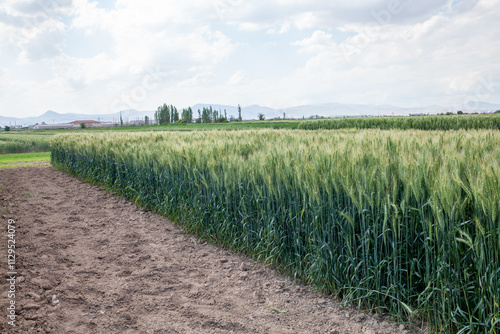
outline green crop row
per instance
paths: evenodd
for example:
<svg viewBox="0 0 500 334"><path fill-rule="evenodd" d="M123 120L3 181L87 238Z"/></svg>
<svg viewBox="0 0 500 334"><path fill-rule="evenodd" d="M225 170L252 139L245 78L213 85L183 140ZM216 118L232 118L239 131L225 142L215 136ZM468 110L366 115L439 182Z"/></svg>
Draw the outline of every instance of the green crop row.
<svg viewBox="0 0 500 334"><path fill-rule="evenodd" d="M30 134L25 132L5 132L0 134L0 154L19 153L41 152L45 152L50 151L50 147L51 135Z"/></svg>
<svg viewBox="0 0 500 334"><path fill-rule="evenodd" d="M277 266L293 276L341 298L345 303L389 312L401 320L420 317L429 321L436 330L443 332L498 333L500 323L500 133L496 131L445 132L358 130L336 131L262 130L258 131L237 131L76 134L55 136L52 145L51 163L60 169L121 194L145 207L175 219L190 231L226 247L250 254L258 259Z"/></svg>
<svg viewBox="0 0 500 334"><path fill-rule="evenodd" d="M427 130L458 130L462 129L466 130L475 129L491 129L500 130L500 114L495 114L491 115L453 115L406 117L379 117L357 118L345 118L300 122L298 128L306 130L329 129L344 129L348 128L365 129L397 129L406 130L410 129Z"/></svg>
<svg viewBox="0 0 500 334"><path fill-rule="evenodd" d="M57 134L66 133L99 132L131 132L174 131L197 131L220 130L238 130L261 129L265 128L272 129L296 129L300 121L286 120L284 121L263 121L265 122L253 121L223 123L201 124L192 123L172 124L161 126L130 126L126 127L73 129L45 130L18 131L0 132L0 154L20 153L41 152L46 152L50 150L50 145L51 137Z"/></svg>

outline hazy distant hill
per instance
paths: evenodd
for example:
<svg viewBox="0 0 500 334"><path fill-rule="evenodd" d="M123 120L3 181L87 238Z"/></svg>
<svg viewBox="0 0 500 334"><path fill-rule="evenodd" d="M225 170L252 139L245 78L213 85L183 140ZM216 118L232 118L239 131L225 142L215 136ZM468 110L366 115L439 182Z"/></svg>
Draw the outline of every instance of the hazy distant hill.
<svg viewBox="0 0 500 334"><path fill-rule="evenodd" d="M78 120L93 120L103 122L119 122L120 118L120 112L112 114L88 115L90 114L60 113L50 110L37 117L31 117L21 118L0 116L0 125L23 125L25 126L44 123L51 124L66 123ZM124 121L130 121L139 119L143 120L145 115L152 117L154 113L153 111L149 111L123 110L121 115Z"/></svg>
<svg viewBox="0 0 500 334"><path fill-rule="evenodd" d="M276 109L255 105L249 106L242 106L242 119L257 119L260 112L265 115L267 119L279 116L280 112ZM224 111L226 111L228 119L232 116L236 118L238 117L238 106L223 105L215 104L197 104L192 106L193 112L193 116L197 118L198 116L198 110L202 110L204 107L209 108L210 106L215 110L219 110L224 116Z"/></svg>
<svg viewBox="0 0 500 334"><path fill-rule="evenodd" d="M264 114L267 119L271 119L285 116L287 118L308 118L312 116L334 117L351 116L381 116L385 115L389 116L417 114L431 114L444 113L450 111L456 112L460 109L453 108L446 108L439 106L430 106L415 108L407 108L389 105L373 105L351 104L328 103L322 104L306 105L277 109L256 105L242 107L242 115L243 119L257 119L259 113ZM198 104L192 107L196 118L198 114L196 110L211 106L213 109L220 110L223 114L225 109L228 116L238 117L237 106L222 105L214 104ZM500 109L500 104L478 103L469 103L469 105L461 108L464 111L492 111Z"/></svg>
<svg viewBox="0 0 500 334"><path fill-rule="evenodd" d="M416 108L407 108L389 105L373 105L351 104L328 103L324 104L305 105L278 109L258 105L242 106L242 116L244 120L257 119L259 114L263 114L266 119L271 119L285 116L287 118L308 118L312 116L334 117L351 116L369 116L423 114L435 114L450 111L456 112L458 108L446 108L439 106L431 106ZM39 116L35 117L20 118L0 116L0 125L21 125L26 126L44 122L48 124L66 123L78 120L94 120L104 122L113 122L118 123L120 119L120 113L94 115L67 113L63 114L50 110ZM223 114L226 112L228 118L231 116L238 117L238 106L214 104L197 104L192 106L194 118L198 118L198 109L202 110L203 108L212 106L213 109L218 110ZM471 101L461 108L464 111L479 111L479 112L500 110L500 104L495 104ZM121 114L124 121L143 120L145 115L153 119L154 111L123 110ZM183 108L178 107L179 111Z"/></svg>

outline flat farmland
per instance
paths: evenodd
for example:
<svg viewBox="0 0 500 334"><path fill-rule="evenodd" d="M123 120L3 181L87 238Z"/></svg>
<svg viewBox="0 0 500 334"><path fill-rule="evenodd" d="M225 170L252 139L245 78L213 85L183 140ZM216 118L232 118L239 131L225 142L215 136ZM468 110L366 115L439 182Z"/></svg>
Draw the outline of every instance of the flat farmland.
<svg viewBox="0 0 500 334"><path fill-rule="evenodd" d="M174 228L193 244L194 250L181 244L179 261L193 266L187 272L204 269L217 271L241 269L227 279L250 283L256 309L279 317L287 314L285 322L254 327L242 320L235 326L220 322L238 315L217 313L222 294L234 294L232 289L210 292L213 329L195 316L191 322L183 318L172 318L186 327L164 322L158 327L137 327L135 322L121 329L105 321L89 325L109 332L127 330L152 332L175 328L180 331L239 332L245 327L250 332L307 332L306 328L315 328L310 332L363 332L389 333L393 330L421 332L423 327L442 333L497 333L499 328L500 268L500 135L498 130L401 130L363 129L315 130L262 129L219 131L91 131L55 134L50 141L52 166L0 169L3 218L31 221L29 228L31 257L37 261L50 240L55 253L65 252L81 239L94 238L90 232L101 227L100 239L91 239L75 253L58 256L54 260L67 265L73 277L110 280L109 287L119 281L137 271L149 278L152 272L164 270L171 265L168 253L174 239L145 239L137 244L132 239L142 237L131 232L146 229L157 238ZM39 326L49 305L56 311L60 301L56 289L61 283L38 282L46 274L43 270L21 273L20 283L20 319L29 320L28 326ZM193 283L187 278L172 289L170 280L161 275L158 289L172 290L172 300L189 296ZM150 254L141 261L156 261L150 268L118 256L107 257L103 255L112 243L131 259L138 252ZM308 324L295 323L290 315L305 309L347 317L331 319L323 313ZM298 288L262 290L272 277L249 275L254 271L279 272L278 280ZM289 310L285 306L303 295L296 295L279 304L294 289L305 293L316 292L315 306L300 301ZM239 260L214 259L216 265L204 266L212 253L229 255L228 251L242 255ZM50 221L52 234L59 226L65 234L49 240L46 233L37 231ZM118 299L108 298L107 304L94 310L99 316L116 307ZM106 270L78 269L73 265L82 261L91 266L106 264ZM35 281L33 293L22 292L23 282ZM193 292L193 305L206 299L199 289ZM377 315L362 314L353 322L352 311L343 306ZM213 247L201 257L196 247ZM158 253L148 253L147 244L158 246ZM16 211L18 203L38 203ZM30 268L42 268L42 262L32 263ZM11 167L27 166L24 162L15 162ZM218 275L206 271L199 278ZM97 262L82 258L91 253ZM135 245L129 255L124 245ZM361 317L361 327L350 327ZM70 304L69 309L80 311L77 304ZM45 208L49 209L32 214L36 207ZM50 330L70 330L56 325ZM193 251L198 262L189 262ZM164 265L157 270L158 256ZM12 212L22 213L21 218L13 217ZM268 302L276 291L276 302ZM68 245L58 241L65 239L72 240ZM392 124L405 125L396 118ZM38 217L48 215L53 218L42 220ZM82 333L89 328L84 320ZM127 208L137 210L136 217ZM393 327L390 322L406 325ZM86 317L93 312L83 310ZM46 161L48 152L41 155Z"/></svg>
<svg viewBox="0 0 500 334"><path fill-rule="evenodd" d="M500 256L499 210L500 196L500 136L497 130L424 131L420 130L348 130L331 131L273 130L190 132L117 133L56 136L52 144L52 164L61 170L114 192L143 207L170 217L192 233L224 247L249 255L340 299L343 303L390 314L400 321L406 322L424 318L439 332L496 332L499 326Z"/></svg>

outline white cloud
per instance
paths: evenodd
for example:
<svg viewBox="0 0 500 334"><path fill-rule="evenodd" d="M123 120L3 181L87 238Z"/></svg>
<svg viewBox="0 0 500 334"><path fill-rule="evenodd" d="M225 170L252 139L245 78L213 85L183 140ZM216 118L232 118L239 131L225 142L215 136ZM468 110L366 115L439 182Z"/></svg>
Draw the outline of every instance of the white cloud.
<svg viewBox="0 0 500 334"><path fill-rule="evenodd" d="M61 53L64 42L64 24L53 20L47 20L29 32L25 36L17 45L22 49L20 56L21 60L37 61L56 56Z"/></svg>
<svg viewBox="0 0 500 334"><path fill-rule="evenodd" d="M192 77L188 79L181 82L180 82L179 86L182 87L196 88L206 86L204 85L214 84L216 81L216 75L212 72L208 70L203 70L201 71L197 70L195 75Z"/></svg>
<svg viewBox="0 0 500 334"><path fill-rule="evenodd" d="M499 11L486 4L482 4L469 11L456 10L439 13L417 24L407 25L392 24L376 25L351 24L343 27L354 35L339 43L335 43L329 33L319 30L313 32L311 36L293 43L300 51L312 54L306 65L288 78L287 81L301 81L313 86L315 81L322 82L323 92L332 91L331 100L344 102L353 101L372 103L395 103L417 105L436 103L460 104L474 88L481 85L478 81L486 75L480 72L498 72L499 66L494 60L496 47L493 36L498 35L500 29L493 26ZM499 87L480 97L494 100L500 98Z"/></svg>
<svg viewBox="0 0 500 334"><path fill-rule="evenodd" d="M303 40L291 43L294 45L300 46L302 51L306 53L313 53L313 54L322 52L336 45L332 39L332 35L320 30L316 30L312 35L312 36Z"/></svg>
<svg viewBox="0 0 500 334"><path fill-rule="evenodd" d="M121 106L153 110L164 102L185 106L199 102L265 105L283 107L306 102L385 103L412 105L438 104L459 105L468 99L495 102L500 100L500 66L497 59L500 48L497 42L500 32L497 22L500 11L497 0L359 0L347 2L326 2L322 0L258 0L250 2L241 0L192 1L117 0L113 6L101 6L98 0L55 0L44 6L34 0L4 0L0 14L0 66L2 76L0 114L18 113L39 114L46 110L98 113ZM153 84L149 81L155 71L161 74Z"/></svg>
<svg viewBox="0 0 500 334"><path fill-rule="evenodd" d="M273 27L267 30L267 33L270 34L282 34L286 33L290 31L291 26L290 22L286 21L281 26Z"/></svg>
<svg viewBox="0 0 500 334"><path fill-rule="evenodd" d="M227 84L230 86L238 85L242 83L245 78L247 72L239 70L241 71L238 71L228 80Z"/></svg>

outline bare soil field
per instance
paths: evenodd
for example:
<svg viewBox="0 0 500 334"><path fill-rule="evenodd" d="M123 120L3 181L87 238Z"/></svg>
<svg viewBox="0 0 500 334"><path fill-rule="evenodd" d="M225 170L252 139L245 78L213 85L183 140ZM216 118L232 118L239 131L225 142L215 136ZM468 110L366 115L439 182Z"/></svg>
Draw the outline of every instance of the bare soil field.
<svg viewBox="0 0 500 334"><path fill-rule="evenodd" d="M7 278L7 221L12 218L15 222L16 262L15 298L7 298L10 284L5 278L0 281L1 333L282 333L389 333L393 334L420 333L418 329L408 330L384 317L341 307L332 299L304 286L294 283L288 278L267 267L241 255L236 255L184 233L180 227L161 216L149 213L124 200L45 165L0 170L0 202L2 234L0 246L2 275ZM16 309L15 328L8 324L7 309L13 299Z"/></svg>

